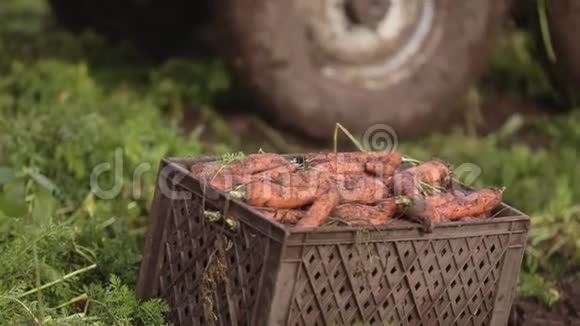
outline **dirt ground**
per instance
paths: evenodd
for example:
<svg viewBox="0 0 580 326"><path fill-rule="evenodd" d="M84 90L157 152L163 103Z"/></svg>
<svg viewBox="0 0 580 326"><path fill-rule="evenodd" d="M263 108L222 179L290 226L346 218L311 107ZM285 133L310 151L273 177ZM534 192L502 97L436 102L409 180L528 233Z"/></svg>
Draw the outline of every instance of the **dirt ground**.
<svg viewBox="0 0 580 326"><path fill-rule="evenodd" d="M557 303L550 307L528 300L520 300L513 305L509 326L557 326L580 325L580 278L561 286L560 290L561 298Z"/></svg>

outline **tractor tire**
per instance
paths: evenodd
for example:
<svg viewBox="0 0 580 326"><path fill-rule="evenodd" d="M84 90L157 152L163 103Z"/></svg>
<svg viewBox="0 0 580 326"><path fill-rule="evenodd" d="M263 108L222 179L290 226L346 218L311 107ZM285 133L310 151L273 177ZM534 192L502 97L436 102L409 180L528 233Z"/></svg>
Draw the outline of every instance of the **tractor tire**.
<svg viewBox="0 0 580 326"><path fill-rule="evenodd" d="M570 92L580 94L580 43L575 32L580 31L580 1L576 0L556 0L554 1L547 1L547 6L546 11L548 19L552 44L556 55L556 59L557 71L561 78L566 82Z"/></svg>
<svg viewBox="0 0 580 326"><path fill-rule="evenodd" d="M491 52L509 1L503 0L301 0L286 1L254 0L243 1L225 0L222 9L226 41L224 50L239 78L257 97L259 106L281 123L319 139L329 139L337 121L358 134L376 128L377 124L390 126L400 137L416 136L447 125L458 106L458 101L483 70Z"/></svg>

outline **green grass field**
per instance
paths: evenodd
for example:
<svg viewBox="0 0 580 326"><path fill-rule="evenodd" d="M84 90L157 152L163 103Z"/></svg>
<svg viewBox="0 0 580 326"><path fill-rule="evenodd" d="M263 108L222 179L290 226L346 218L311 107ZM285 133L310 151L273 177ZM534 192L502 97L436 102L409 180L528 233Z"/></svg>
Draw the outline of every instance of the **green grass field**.
<svg viewBox="0 0 580 326"><path fill-rule="evenodd" d="M239 142L213 108L219 100L230 95L230 79L222 65L215 60L175 58L162 64L153 64L128 45L111 46L94 34L73 35L57 29L47 13L46 4L40 0L5 0L0 3L0 272L0 320L9 324L74 325L162 325L165 305L159 301L137 302L134 292L158 162L162 157L225 153L241 150ZM469 129L470 119L464 128L401 145L401 151L417 159L441 158L457 164L471 163L480 166L482 173L474 185L506 186L505 198L508 203L531 214L533 223L519 288L519 295L550 303L558 299L557 280L574 275L580 262L580 174L577 170L580 141L580 109L566 114L531 118L514 117L502 128L482 138ZM480 88L480 97L499 90L535 97L549 97L551 90L540 69L529 53L526 33L513 32L506 35L489 74ZM110 200L91 192L91 175L95 168L107 163L119 168L117 173L104 173L98 181L101 186L114 192ZM203 109L199 123L188 133L179 126L186 111ZM143 169L144 175L136 193L133 175L136 169Z"/></svg>

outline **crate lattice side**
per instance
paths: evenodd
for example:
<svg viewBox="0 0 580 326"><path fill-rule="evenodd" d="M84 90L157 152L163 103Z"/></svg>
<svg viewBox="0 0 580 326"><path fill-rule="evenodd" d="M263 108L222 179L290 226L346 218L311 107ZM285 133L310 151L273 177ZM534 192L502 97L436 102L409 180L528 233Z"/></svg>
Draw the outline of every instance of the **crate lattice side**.
<svg viewBox="0 0 580 326"><path fill-rule="evenodd" d="M294 290L287 325L349 325L362 322L377 325L488 325L492 315L496 291L503 259L509 246L509 233L450 239L375 242L359 244L342 244L307 246L302 247L302 260Z"/></svg>
<svg viewBox="0 0 580 326"><path fill-rule="evenodd" d="M172 308L171 319L179 322L180 325L212 325L212 320L218 325L251 325L258 295L270 239L253 230L250 224L239 223L238 230L229 232L220 226L209 221L204 213L201 197L195 196L189 200L175 200L171 202L163 249L157 292L157 296L165 299ZM225 266L225 275L212 277L208 275L209 266L217 260ZM216 282L212 297L204 297L204 276L207 284L208 277ZM215 316L211 316L212 311L207 311L208 298L212 303ZM223 251L217 250L222 247Z"/></svg>

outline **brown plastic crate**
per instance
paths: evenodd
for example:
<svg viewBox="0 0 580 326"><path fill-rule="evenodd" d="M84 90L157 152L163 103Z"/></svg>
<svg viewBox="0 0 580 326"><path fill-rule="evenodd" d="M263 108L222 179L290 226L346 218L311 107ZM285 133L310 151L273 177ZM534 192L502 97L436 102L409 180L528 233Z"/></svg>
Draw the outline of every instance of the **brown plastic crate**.
<svg viewBox="0 0 580 326"><path fill-rule="evenodd" d="M438 225L432 234L424 234L416 224L403 222L376 228L328 227L311 230L285 227L264 217L251 207L203 185L188 172L194 162L214 160L212 158L168 159L162 160L138 286L138 295L143 299L158 297L165 299L171 307L170 320L177 325L391 325L506 325L527 238L529 218L522 213L505 205L501 209L501 217L473 222L455 222ZM215 210L236 218L239 226L234 230L223 224L210 222L204 210ZM175 200L164 195L167 190L179 191L187 195Z"/></svg>

